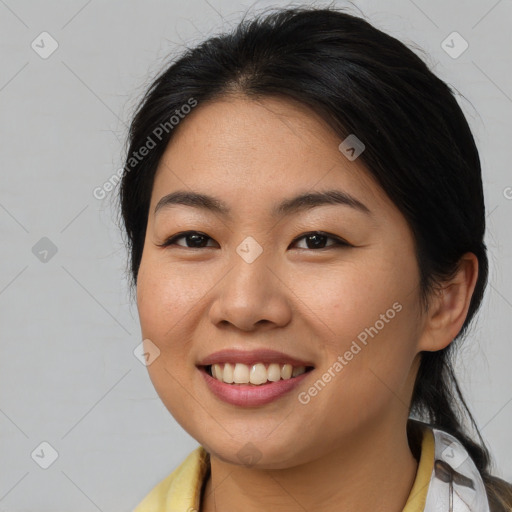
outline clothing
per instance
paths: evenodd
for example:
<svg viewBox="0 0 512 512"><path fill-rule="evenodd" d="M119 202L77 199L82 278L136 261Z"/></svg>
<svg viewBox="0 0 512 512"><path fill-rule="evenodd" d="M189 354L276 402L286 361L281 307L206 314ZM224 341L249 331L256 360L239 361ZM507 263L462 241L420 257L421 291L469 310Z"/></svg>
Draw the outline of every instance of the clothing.
<svg viewBox="0 0 512 512"><path fill-rule="evenodd" d="M422 434L421 449L416 477L405 506L401 512L489 512L488 500L483 483L474 463L461 443L452 436L427 424L411 420L416 423ZM133 512L200 512L201 492L210 472L209 453L200 445L187 456L180 466L153 488Z"/></svg>

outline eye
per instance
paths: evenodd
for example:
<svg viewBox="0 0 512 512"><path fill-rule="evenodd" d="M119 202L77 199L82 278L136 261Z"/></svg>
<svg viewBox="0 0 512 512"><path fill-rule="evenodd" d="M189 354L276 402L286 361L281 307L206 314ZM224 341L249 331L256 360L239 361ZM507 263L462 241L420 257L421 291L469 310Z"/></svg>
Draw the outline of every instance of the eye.
<svg viewBox="0 0 512 512"><path fill-rule="evenodd" d="M336 236L320 231L314 231L301 236L295 239L293 243L303 239L305 240L308 249L322 249L329 248L335 246L351 246L350 244ZM335 242L329 246L325 247L325 240L332 240Z"/></svg>
<svg viewBox="0 0 512 512"><path fill-rule="evenodd" d="M301 236L295 239L292 243L292 245L303 239L306 241L306 249L323 249L335 246L350 246L352 245L336 236L320 231L314 231ZM185 231L177 234L168 239L163 243L158 245L161 247L166 247L174 245L187 248L201 248L206 247L205 242L213 239L205 234L197 231ZM186 239L186 245L178 244L177 241L181 239ZM326 246L325 242L330 239L335 242L327 246Z"/></svg>
<svg viewBox="0 0 512 512"><path fill-rule="evenodd" d="M167 247L173 245L177 245L182 247L191 248L199 248L204 247L203 242L207 239L213 240L203 233L196 231L189 231L185 232L179 233L168 239L162 244L159 244L160 247ZM185 245L177 244L176 241L182 238L186 240L191 242L191 245Z"/></svg>

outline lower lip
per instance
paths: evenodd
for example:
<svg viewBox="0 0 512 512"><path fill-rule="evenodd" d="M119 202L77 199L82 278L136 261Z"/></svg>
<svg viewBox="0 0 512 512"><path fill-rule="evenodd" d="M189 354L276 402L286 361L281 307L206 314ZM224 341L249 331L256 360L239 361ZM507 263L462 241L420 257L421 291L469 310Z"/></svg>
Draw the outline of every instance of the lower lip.
<svg viewBox="0 0 512 512"><path fill-rule="evenodd" d="M212 393L222 400L233 405L245 407L264 405L278 399L291 391L303 381L311 372L311 370L294 378L283 380L260 385L227 384L216 379L209 375L203 366L199 369Z"/></svg>

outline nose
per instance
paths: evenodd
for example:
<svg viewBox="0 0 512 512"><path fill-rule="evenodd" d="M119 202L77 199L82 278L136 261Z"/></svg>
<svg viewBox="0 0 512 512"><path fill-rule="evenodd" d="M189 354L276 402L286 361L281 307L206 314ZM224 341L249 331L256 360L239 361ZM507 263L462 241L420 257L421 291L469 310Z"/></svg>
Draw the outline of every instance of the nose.
<svg viewBox="0 0 512 512"><path fill-rule="evenodd" d="M272 264L272 258L263 251L254 261L244 258L235 252L232 258L232 263L224 277L214 289L214 298L209 311L210 321L218 327L225 327L230 325L244 331L252 331L258 329L270 329L287 325L291 320L293 293L284 273L279 271L279 265Z"/></svg>

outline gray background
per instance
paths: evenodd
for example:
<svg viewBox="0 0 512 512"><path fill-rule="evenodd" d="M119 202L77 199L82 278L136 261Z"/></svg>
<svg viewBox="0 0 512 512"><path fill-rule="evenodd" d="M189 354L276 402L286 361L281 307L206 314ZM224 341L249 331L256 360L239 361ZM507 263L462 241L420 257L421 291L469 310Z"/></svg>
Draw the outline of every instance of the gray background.
<svg viewBox="0 0 512 512"><path fill-rule="evenodd" d="M141 341L136 306L130 299L125 274L126 253L115 223L114 191L100 201L92 193L121 168L126 125L138 99L169 53L176 53L223 28L231 27L250 6L254 13L267 6L287 5L283 2L218 0L160 1L30 1L0 0L0 134L1 154L0 221L1 253L0 280L0 511L127 511L133 509L153 486L173 470L198 443L175 423L155 393L144 366L132 353ZM488 218L487 241L491 265L490 282L478 320L460 356L458 372L476 418L497 460L497 474L512 481L512 385L510 331L512 324L511 222L512 206L512 178L509 165L512 132L511 37L512 4L511 0L453 1L440 0L366 1L354 2L372 23L402 40L423 48L434 71L466 96L460 102L472 126L481 153ZM440 43L456 30L470 45L457 59L445 53ZM40 445L45 440L58 452L58 459L46 470L37 465L51 452ZM30 46L34 40L39 52L51 50L49 37L39 35L46 30L58 42L58 49L45 60Z"/></svg>

